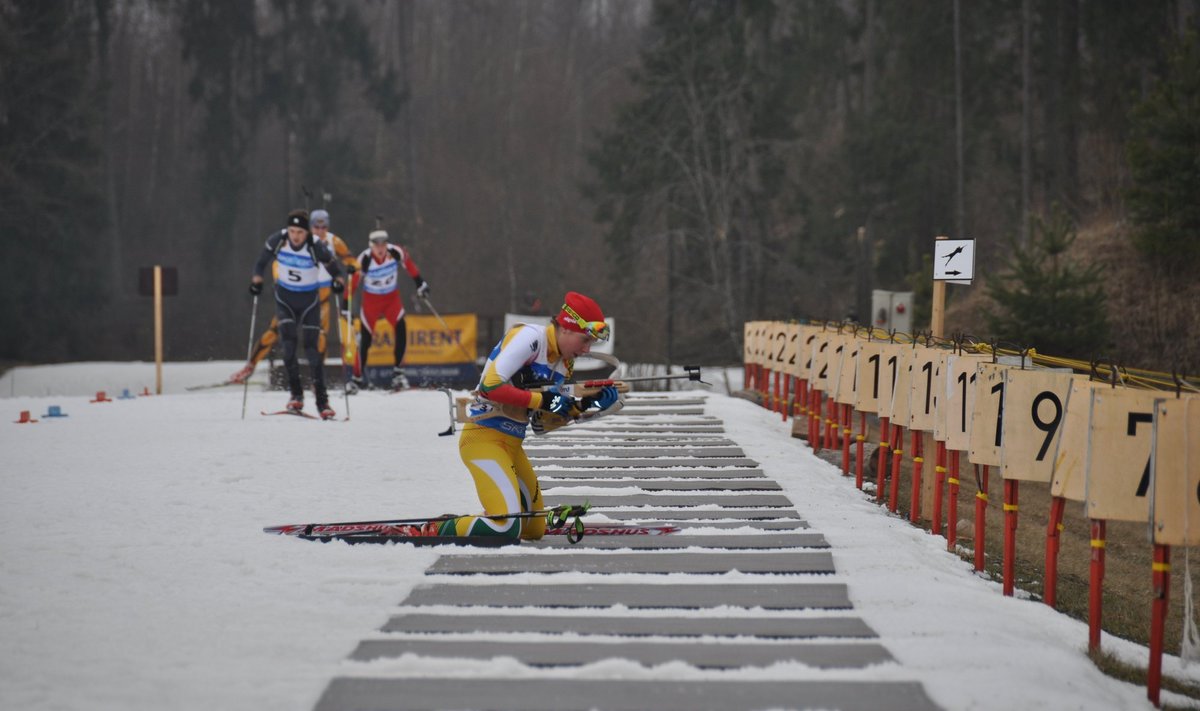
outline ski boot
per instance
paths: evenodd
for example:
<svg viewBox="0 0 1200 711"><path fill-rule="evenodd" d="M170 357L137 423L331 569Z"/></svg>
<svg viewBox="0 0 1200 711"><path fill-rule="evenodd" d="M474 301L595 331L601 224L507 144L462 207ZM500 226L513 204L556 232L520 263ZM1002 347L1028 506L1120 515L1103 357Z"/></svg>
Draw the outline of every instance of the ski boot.
<svg viewBox="0 0 1200 711"><path fill-rule="evenodd" d="M248 363L228 378L227 382L231 384L243 384L254 372L256 365L255 363Z"/></svg>
<svg viewBox="0 0 1200 711"><path fill-rule="evenodd" d="M369 389L369 384L366 379L360 376L354 376L346 381L346 392L351 395L356 394L361 390Z"/></svg>
<svg viewBox="0 0 1200 711"><path fill-rule="evenodd" d="M323 382L317 381L314 385L314 393L316 400L317 409L321 418L325 420L333 419L336 415L335 411L330 407L327 392Z"/></svg>
<svg viewBox="0 0 1200 711"><path fill-rule="evenodd" d="M445 514L421 525L419 535L422 536L452 536L456 535L456 520L459 516L452 514Z"/></svg>
<svg viewBox="0 0 1200 711"><path fill-rule="evenodd" d="M392 390L397 391L411 387L402 368L396 367L393 371L393 376L391 382L391 386Z"/></svg>
<svg viewBox="0 0 1200 711"><path fill-rule="evenodd" d="M288 411L298 413L302 411L303 407L303 401L302 397L293 396L291 400L290 399L284 408Z"/></svg>

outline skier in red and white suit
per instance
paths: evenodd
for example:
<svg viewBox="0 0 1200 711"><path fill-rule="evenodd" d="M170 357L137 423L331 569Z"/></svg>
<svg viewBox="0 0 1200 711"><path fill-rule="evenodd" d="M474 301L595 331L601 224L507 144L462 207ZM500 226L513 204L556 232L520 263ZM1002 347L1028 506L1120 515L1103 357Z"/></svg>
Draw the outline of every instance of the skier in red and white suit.
<svg viewBox="0 0 1200 711"><path fill-rule="evenodd" d="M407 387L407 382L401 365L406 347L405 311L398 284L399 269L401 264L414 281L418 297L427 297L430 292L429 286L422 277L416 264L401 246L388 244L388 233L383 230L376 230L369 235L370 247L358 256L362 286L360 342L355 370L355 379L360 388L366 385L363 376L367 354L371 346L374 326L377 320L386 317L395 327L395 362L391 386L395 389Z"/></svg>

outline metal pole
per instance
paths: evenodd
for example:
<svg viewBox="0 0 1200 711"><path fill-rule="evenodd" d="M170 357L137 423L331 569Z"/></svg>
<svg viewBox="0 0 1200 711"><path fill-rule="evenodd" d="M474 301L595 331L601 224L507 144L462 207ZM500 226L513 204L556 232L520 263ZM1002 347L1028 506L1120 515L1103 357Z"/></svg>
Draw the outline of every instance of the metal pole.
<svg viewBox="0 0 1200 711"><path fill-rule="evenodd" d="M341 343L342 355L343 389L346 414L346 419L349 420L350 416L350 412L348 382L348 377L345 373L345 361L344 354L346 347L345 341L351 337L351 332L352 322L350 319L349 303L352 298L352 292L348 297L346 339ZM340 299L335 292L333 296L335 303L335 318L341 319Z"/></svg>
<svg viewBox="0 0 1200 711"><path fill-rule="evenodd" d="M156 390L156 394L161 395L162 391L163 332L162 309L162 269L160 265L156 265L153 270L154 313L155 331Z"/></svg>
<svg viewBox="0 0 1200 711"><path fill-rule="evenodd" d="M253 352L254 337L257 311L258 295L253 295L252 311L250 329L247 353L247 362L249 362ZM244 381L244 386L242 412L241 419L245 419L246 408L248 393L248 388L249 376Z"/></svg>

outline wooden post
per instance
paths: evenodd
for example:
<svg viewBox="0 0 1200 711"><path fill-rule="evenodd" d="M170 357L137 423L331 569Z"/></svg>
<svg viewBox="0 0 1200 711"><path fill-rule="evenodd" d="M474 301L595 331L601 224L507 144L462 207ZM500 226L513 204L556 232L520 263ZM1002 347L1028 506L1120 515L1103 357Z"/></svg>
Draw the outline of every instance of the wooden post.
<svg viewBox="0 0 1200 711"><path fill-rule="evenodd" d="M850 461L851 439L853 426L852 423L852 406L848 404L842 404L840 414L842 436L843 466L843 476L850 476Z"/></svg>
<svg viewBox="0 0 1200 711"><path fill-rule="evenodd" d="M932 286L931 320L930 327L933 337L938 338L942 338L944 334L945 301L946 297L946 285L944 281L939 280L935 280ZM948 239L945 235L936 237L937 240L943 240Z"/></svg>
<svg viewBox="0 0 1200 711"><path fill-rule="evenodd" d="M911 429L911 444L913 451L913 467L911 484L910 521L915 524L919 522L921 514L921 497L922 471L924 459L923 454L923 432Z"/></svg>
<svg viewBox="0 0 1200 711"><path fill-rule="evenodd" d="M1051 505L1047 528L1047 535L1045 561L1045 579L1043 597L1044 602L1052 608L1056 606L1057 571L1057 564L1061 541L1061 533L1063 529L1063 518L1066 498L1060 496L1056 496L1051 498Z"/></svg>
<svg viewBox="0 0 1200 711"><path fill-rule="evenodd" d="M1152 614L1147 681L1148 698L1156 707L1160 706L1160 697L1165 620L1167 614L1169 594L1170 546L1155 544L1153 548L1152 582L1153 586Z"/></svg>
<svg viewBox="0 0 1200 711"><path fill-rule="evenodd" d="M867 428L866 419L866 412L861 412L859 419L859 433L856 437L856 487L861 491L864 485L864 442Z"/></svg>
<svg viewBox="0 0 1200 711"><path fill-rule="evenodd" d="M903 427L892 424L892 454L893 458L892 467L892 477L889 492L888 510L893 513L898 512L898 500L903 448Z"/></svg>
<svg viewBox="0 0 1200 711"><path fill-rule="evenodd" d="M944 495L944 483L947 470L947 454L944 441L935 440L935 455L933 499L931 522L931 534L940 535L942 531L942 518Z"/></svg>
<svg viewBox="0 0 1200 711"><path fill-rule="evenodd" d="M1004 596L1013 596L1015 583L1015 558L1016 534L1018 513L1019 480L1011 479L1006 479L1003 484L1004 490L1004 531L1002 573L1002 591Z"/></svg>
<svg viewBox="0 0 1200 711"><path fill-rule="evenodd" d="M1103 582L1105 566L1106 520L1091 519L1091 550L1089 596L1089 652L1094 652L1100 649L1101 641L1103 594Z"/></svg>
<svg viewBox="0 0 1200 711"><path fill-rule="evenodd" d="M888 466L890 459L890 437L889 418L883 416L880 420L880 441L879 445L876 484L876 501L882 503L885 499L884 487L888 474Z"/></svg>
<svg viewBox="0 0 1200 711"><path fill-rule="evenodd" d="M948 510L946 535L947 541L947 549L953 552L956 546L957 538L958 508L960 454L959 450L952 450L949 454L948 499Z"/></svg>
<svg viewBox="0 0 1200 711"><path fill-rule="evenodd" d="M974 545L975 553L974 563L976 571L984 571L985 567L986 547L986 521L988 501L989 465L983 465L980 474L980 465L975 464L977 481L975 535Z"/></svg>
<svg viewBox="0 0 1200 711"><path fill-rule="evenodd" d="M154 310L155 345L156 381L156 395L162 395L163 337L162 302L162 268L159 264L153 267L153 288Z"/></svg>

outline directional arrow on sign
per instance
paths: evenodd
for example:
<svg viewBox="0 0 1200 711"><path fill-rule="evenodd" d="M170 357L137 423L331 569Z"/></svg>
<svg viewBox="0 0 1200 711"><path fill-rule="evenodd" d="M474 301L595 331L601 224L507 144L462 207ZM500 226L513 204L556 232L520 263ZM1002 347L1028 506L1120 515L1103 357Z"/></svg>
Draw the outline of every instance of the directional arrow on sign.
<svg viewBox="0 0 1200 711"><path fill-rule="evenodd" d="M965 239L951 240L944 239L935 241L934 250L933 277L935 281L950 281L954 283L969 284L974 275L975 249L974 240ZM951 262L955 263L952 270L949 266Z"/></svg>

